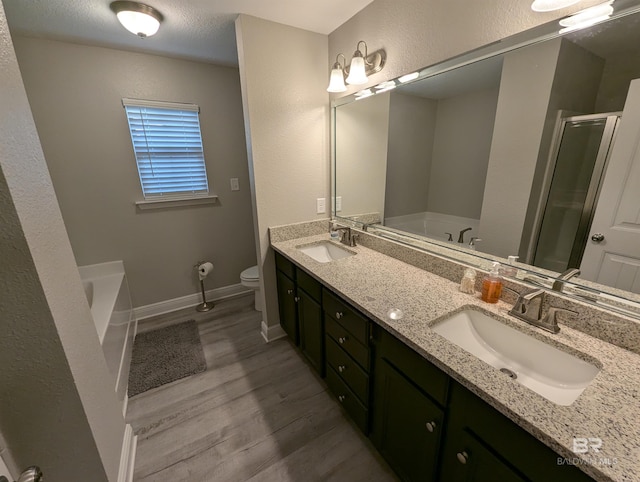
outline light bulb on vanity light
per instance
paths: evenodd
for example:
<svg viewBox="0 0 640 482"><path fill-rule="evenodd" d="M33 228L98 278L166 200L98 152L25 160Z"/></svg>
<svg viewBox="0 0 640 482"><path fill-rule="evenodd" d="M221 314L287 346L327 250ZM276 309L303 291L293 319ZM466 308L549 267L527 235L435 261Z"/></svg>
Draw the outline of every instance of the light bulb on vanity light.
<svg viewBox="0 0 640 482"><path fill-rule="evenodd" d="M365 70L365 60L359 49L354 54L350 66L350 70L346 82L352 85L359 85L366 84L368 80Z"/></svg>
<svg viewBox="0 0 640 482"><path fill-rule="evenodd" d="M344 71L342 65L339 61L339 57L342 55L344 59L344 54L338 54L336 61L333 66L331 72L329 85L327 91L331 93L336 93L345 92L347 88L344 81Z"/></svg>

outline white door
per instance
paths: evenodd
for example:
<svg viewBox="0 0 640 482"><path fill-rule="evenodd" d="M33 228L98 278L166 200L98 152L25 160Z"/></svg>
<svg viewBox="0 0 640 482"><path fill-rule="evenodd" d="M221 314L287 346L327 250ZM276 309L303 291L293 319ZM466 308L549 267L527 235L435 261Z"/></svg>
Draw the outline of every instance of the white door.
<svg viewBox="0 0 640 482"><path fill-rule="evenodd" d="M582 278L620 289L640 293L640 79L632 80L617 134L603 182L581 266Z"/></svg>

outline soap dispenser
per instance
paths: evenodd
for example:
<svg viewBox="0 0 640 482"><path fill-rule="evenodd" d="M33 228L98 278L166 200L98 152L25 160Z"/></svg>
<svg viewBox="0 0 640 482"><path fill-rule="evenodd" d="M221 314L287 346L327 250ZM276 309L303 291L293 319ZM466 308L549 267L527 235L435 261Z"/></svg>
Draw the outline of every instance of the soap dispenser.
<svg viewBox="0 0 640 482"><path fill-rule="evenodd" d="M499 301L502 289L502 280L500 274L500 263L493 261L490 273L484 277L482 284L482 300L489 303L496 303Z"/></svg>

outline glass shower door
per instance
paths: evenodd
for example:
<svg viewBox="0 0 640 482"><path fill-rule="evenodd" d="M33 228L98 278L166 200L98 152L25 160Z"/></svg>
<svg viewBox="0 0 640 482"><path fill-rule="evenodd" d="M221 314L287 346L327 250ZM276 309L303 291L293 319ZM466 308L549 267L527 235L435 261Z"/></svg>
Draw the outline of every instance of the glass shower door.
<svg viewBox="0 0 640 482"><path fill-rule="evenodd" d="M533 265L558 272L562 272L569 268L579 267L585 247L586 237L592 220L594 207L618 119L617 115L597 114L599 115L576 116L563 119L560 131L560 139L555 160L555 165L539 233Z"/></svg>

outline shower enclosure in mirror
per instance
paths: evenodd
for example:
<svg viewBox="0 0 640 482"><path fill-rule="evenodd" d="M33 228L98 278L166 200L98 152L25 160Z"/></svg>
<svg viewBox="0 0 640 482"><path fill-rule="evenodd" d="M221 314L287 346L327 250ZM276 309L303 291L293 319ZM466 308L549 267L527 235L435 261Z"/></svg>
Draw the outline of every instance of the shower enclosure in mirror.
<svg viewBox="0 0 640 482"><path fill-rule="evenodd" d="M333 102L334 166L334 216L356 222L380 222L374 230L386 236L403 234L403 242L424 241L477 257L479 266L487 267L486 260L517 255L534 273L554 276L570 268L580 268L582 285L638 301L640 290L640 253L609 250L615 236L608 233L602 242L593 230L602 199L624 198L626 209L616 209L617 229L636 236L624 246L640 245L640 154L633 149L636 132L620 129L636 108L627 97L631 86L640 82L640 4L639 0L619 0L613 4L616 10L611 20L560 36L555 22L518 36L420 71L418 79L407 83L395 80L395 89L377 92L375 88ZM627 170L618 185L605 182L612 165L614 171ZM609 259L606 276L601 259ZM599 243L600 253L589 248Z"/></svg>

